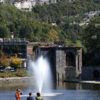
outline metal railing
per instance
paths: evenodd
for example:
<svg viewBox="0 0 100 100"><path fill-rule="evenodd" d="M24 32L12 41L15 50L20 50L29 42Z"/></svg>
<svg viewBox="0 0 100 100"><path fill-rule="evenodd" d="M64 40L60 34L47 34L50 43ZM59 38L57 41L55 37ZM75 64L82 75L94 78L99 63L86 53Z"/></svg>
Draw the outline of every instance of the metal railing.
<svg viewBox="0 0 100 100"><path fill-rule="evenodd" d="M16 38L10 39L12 38L2 38L4 39L0 39L0 42L8 42L6 43L11 42L19 42L17 43L22 42L27 42L25 38Z"/></svg>

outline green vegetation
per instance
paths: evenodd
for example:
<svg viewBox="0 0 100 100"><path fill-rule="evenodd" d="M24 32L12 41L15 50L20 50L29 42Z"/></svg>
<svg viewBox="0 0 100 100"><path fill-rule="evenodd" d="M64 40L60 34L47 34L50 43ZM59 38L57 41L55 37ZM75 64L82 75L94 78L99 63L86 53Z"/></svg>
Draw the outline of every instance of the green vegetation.
<svg viewBox="0 0 100 100"><path fill-rule="evenodd" d="M5 55L0 49L0 66L7 67L10 65L11 66L15 69L20 68L22 66L22 62L20 58L17 57L17 55L13 56L8 60L8 57L6 56Z"/></svg>
<svg viewBox="0 0 100 100"><path fill-rule="evenodd" d="M24 70L18 69L19 68L20 68L22 64L22 61L16 56L10 58L12 59L8 60L8 59L2 51L0 51L0 69L2 67L5 69L1 69L0 72L0 76L1 78L12 77L23 77L27 76L27 72L28 74L27 70L22 69ZM10 64L13 69L14 67L14 70L13 71L5 68L6 66L7 68Z"/></svg>
<svg viewBox="0 0 100 100"><path fill-rule="evenodd" d="M68 19L70 16L74 16L79 14L80 15L82 16L84 13L97 10L100 10L100 4L93 2L92 2L85 0L76 0L76 1L72 3L68 2L60 2L56 4L52 4L48 5L40 6L33 7L33 11L36 15L37 19L43 22L50 23L56 22L58 24L65 21L67 17Z"/></svg>
<svg viewBox="0 0 100 100"><path fill-rule="evenodd" d="M95 20L94 18L90 23L85 29L85 34L83 35L84 45L85 46L87 50L84 55L84 64L91 65L89 64L94 65L100 65L100 16L97 16ZM87 61L89 62L86 62Z"/></svg>
<svg viewBox="0 0 100 100"><path fill-rule="evenodd" d="M18 58L16 54L15 56L10 58L10 64L13 68L14 66L14 69L20 68L22 64L22 63L21 59Z"/></svg>
<svg viewBox="0 0 100 100"><path fill-rule="evenodd" d="M5 57L5 55L0 49L0 66L5 66L6 67L10 65L9 60L8 60L6 55Z"/></svg>
<svg viewBox="0 0 100 100"><path fill-rule="evenodd" d="M68 2L59 2L55 4L46 5L42 6L37 6L33 7L32 11L30 12L21 11L14 7L10 5L0 5L0 38L10 37L10 34L14 34L15 38L25 38L29 41L44 42L46 42L62 41L63 40L66 44L68 46L74 46L74 47L78 46L82 46L83 48L83 64L86 65L91 65L89 64L96 65L100 65L100 61L98 61L98 57L96 58L95 59L94 55L98 55L100 54L99 50L100 52L100 33L100 15L98 15L91 19L90 24L87 26L79 26L79 24L72 24L75 22L80 23L83 19L87 17L87 15L83 14L92 11L100 11L100 0L76 0L72 3ZM88 62L87 61L88 58L91 58ZM52 23L55 23L55 25L52 25Z"/></svg>
<svg viewBox="0 0 100 100"><path fill-rule="evenodd" d="M23 77L27 76L27 70L17 70L13 72L9 71L6 71L0 72L0 76L1 78L14 77Z"/></svg>

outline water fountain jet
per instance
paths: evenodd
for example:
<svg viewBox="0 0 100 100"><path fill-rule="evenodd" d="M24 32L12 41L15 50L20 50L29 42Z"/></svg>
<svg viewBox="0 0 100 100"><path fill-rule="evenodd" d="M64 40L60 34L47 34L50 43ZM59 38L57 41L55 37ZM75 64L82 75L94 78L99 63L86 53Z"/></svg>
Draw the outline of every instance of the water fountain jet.
<svg viewBox="0 0 100 100"><path fill-rule="evenodd" d="M48 97L61 95L63 93L52 93L53 86L53 82L52 79L53 81L52 75L54 74L52 74L50 65L48 59L45 57L41 56L35 61L29 60L29 72L32 73L33 79L32 77L33 81L32 83L36 86L35 87L36 92L40 92L41 94L41 96L47 96L45 97L49 96ZM29 95L23 95L20 97L26 97ZM36 93L32 93L33 96L36 96Z"/></svg>
<svg viewBox="0 0 100 100"><path fill-rule="evenodd" d="M48 90L52 89L53 85L51 84L53 83L52 80L52 76L50 75L52 75L49 62L48 61L46 57L40 56L35 62L31 60L29 62L29 68L31 71L33 75L32 75L34 78L34 82L37 90L41 93L42 90Z"/></svg>

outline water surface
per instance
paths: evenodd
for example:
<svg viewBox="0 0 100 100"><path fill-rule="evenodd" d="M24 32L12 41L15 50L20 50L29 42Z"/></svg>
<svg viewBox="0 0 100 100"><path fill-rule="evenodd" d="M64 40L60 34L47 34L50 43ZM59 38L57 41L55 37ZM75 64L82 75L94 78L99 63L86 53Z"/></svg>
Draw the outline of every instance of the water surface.
<svg viewBox="0 0 100 100"><path fill-rule="evenodd" d="M52 93L62 93L62 95L50 97L43 97L44 100L100 100L100 86L99 84L95 85L97 84L82 84L76 83L78 84L72 83L59 83L56 87L51 90ZM0 87L0 100L15 100L15 97L14 96L17 88L20 88L23 92L24 95L28 95L29 92L35 93L38 91L36 90L35 90L33 86L18 86L16 87ZM26 97L21 97L21 100L26 100L27 97L25 96ZM48 93L51 91L45 90L44 89L44 93Z"/></svg>

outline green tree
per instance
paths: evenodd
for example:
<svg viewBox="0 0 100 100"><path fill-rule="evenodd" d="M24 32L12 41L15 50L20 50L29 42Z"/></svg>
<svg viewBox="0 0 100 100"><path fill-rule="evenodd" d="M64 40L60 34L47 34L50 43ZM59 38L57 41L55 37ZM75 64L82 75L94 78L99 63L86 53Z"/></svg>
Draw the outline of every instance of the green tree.
<svg viewBox="0 0 100 100"><path fill-rule="evenodd" d="M0 37L3 38L10 37L10 33L8 27L7 29L6 25L0 25Z"/></svg>
<svg viewBox="0 0 100 100"><path fill-rule="evenodd" d="M98 52L100 52L100 28L99 23L98 23L94 21L92 22L91 22L85 30L86 34L84 34L85 42L85 44L89 53ZM99 19L98 22L100 21Z"/></svg>
<svg viewBox="0 0 100 100"><path fill-rule="evenodd" d="M59 39L57 31L53 29L51 29L48 34L48 41L51 42L58 41Z"/></svg>
<svg viewBox="0 0 100 100"><path fill-rule="evenodd" d="M15 56L11 57L10 60L10 65L16 69L21 67L22 63L22 62L17 56L16 54Z"/></svg>
<svg viewBox="0 0 100 100"><path fill-rule="evenodd" d="M0 66L5 66L6 67L10 65L8 64L10 64L8 59L6 55L5 57L5 55L0 49Z"/></svg>
<svg viewBox="0 0 100 100"><path fill-rule="evenodd" d="M84 36L83 41L84 39L84 45L86 46L87 50L86 55L85 53L84 63L90 65L100 65L100 59L99 61L100 53L100 17L98 18L97 18L91 21L91 23L86 27ZM87 61L89 62L86 62Z"/></svg>

